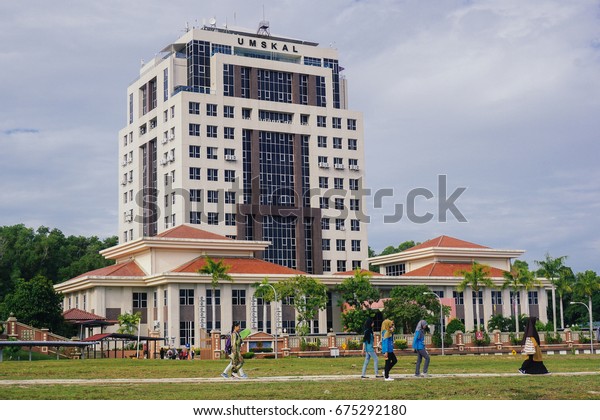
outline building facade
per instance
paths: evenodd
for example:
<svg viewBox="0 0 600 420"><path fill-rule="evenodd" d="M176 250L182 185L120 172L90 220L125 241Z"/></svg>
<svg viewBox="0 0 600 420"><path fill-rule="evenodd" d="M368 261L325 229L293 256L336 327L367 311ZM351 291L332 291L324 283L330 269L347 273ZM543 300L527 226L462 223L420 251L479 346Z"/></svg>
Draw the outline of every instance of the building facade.
<svg viewBox="0 0 600 420"><path fill-rule="evenodd" d="M495 249L447 236L440 236L399 253L370 258L369 263L379 267L381 275L397 277L400 284L426 285L442 299L451 298L452 313L464 323L467 330L474 330L477 323L475 305L479 305L480 324L487 328L487 323L492 316L499 315L506 317L514 316L516 310L519 315L525 314L535 316L542 322L547 323L547 307L548 303L547 292L551 285L546 279L539 279L541 285L528 290L522 288L515 290L502 287L505 282L504 273L511 270L512 260L522 255L526 251L520 250L511 250ZM469 286L462 292L457 291L457 285L465 278L458 274L462 271L471 271L473 261L488 266L488 275L495 287L485 287L476 294Z"/></svg>
<svg viewBox="0 0 600 420"><path fill-rule="evenodd" d="M199 346L212 330L228 332L234 320L240 322L242 327L271 334L276 332L295 335L297 314L292 301L280 300L277 304L261 301L255 285L267 279L272 284L306 273L257 258L257 254L269 247L269 242L236 240L206 231L194 225L183 224L154 236L126 242L100 252L106 257L117 261L114 265L86 273L54 286L63 296L64 311L77 309L94 314L106 320L105 332L115 332L118 327L114 321L123 313L142 313L140 332L145 335L154 331L170 345L178 347L187 344ZM456 287L462 279L456 275L456 270L468 269L473 260L490 265L490 276L497 287L482 290L479 297L480 313L484 326L494 313L509 316L515 311L512 303L516 298L520 314L532 314L546 322L547 295L545 289L550 286L545 280L540 288L516 292L501 288L504 271L510 269L510 259L520 255L522 251L493 249L447 237L440 237L400 253L372 258L372 262L380 266L381 273L372 273L371 283L380 290L382 298L387 298L394 286L425 285L443 299L454 298L453 313L465 323L467 330L473 330L475 325L475 299L470 289L457 293ZM317 278L328 287L328 303L310 323L310 333L325 335L328 331L343 332L342 309L336 286L355 273L349 271L321 275ZM233 281L220 281L218 287L213 291L210 276L198 273L205 263L207 257L224 263Z"/></svg>
<svg viewBox="0 0 600 420"><path fill-rule="evenodd" d="M150 237L182 224L201 225L203 229L235 239L269 241L270 245L257 253L257 257L294 269L317 274L349 270L366 265L368 252L366 226L364 222L364 146L362 114L348 109L347 87L336 49L320 47L314 42L270 36L264 29L260 35L249 31L221 29L213 25L188 30L183 36L163 49L157 57L142 66L139 76L127 89L126 124L119 134L119 243Z"/></svg>

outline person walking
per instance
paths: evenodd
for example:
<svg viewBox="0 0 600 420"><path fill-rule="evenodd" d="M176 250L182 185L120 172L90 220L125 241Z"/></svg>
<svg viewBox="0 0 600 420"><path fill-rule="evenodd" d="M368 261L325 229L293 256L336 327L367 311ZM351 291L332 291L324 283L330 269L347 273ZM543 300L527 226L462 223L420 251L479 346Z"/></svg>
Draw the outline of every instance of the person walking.
<svg viewBox="0 0 600 420"><path fill-rule="evenodd" d="M417 359L415 373L415 377L425 377L429 376L428 372L428 368L430 360L430 357L426 349L424 341L425 337L426 329L428 325L425 320L420 320L417 325L415 332L412 346L414 350L417 354ZM420 369L422 359L425 359L425 363L423 369L423 373L421 376Z"/></svg>
<svg viewBox="0 0 600 420"><path fill-rule="evenodd" d="M385 319L382 324L382 353L384 354L385 360L384 381L393 381L394 379L389 376L390 371L397 362L397 359L393 351L394 349L394 338L393 340L394 325L393 321L389 319Z"/></svg>
<svg viewBox="0 0 600 420"><path fill-rule="evenodd" d="M226 343L225 350L228 355L230 362L221 374L222 377L228 379L230 374L232 378L246 378L248 377L243 371L242 367L244 363L244 360L241 354L242 339L239 333L241 328L239 321L234 321L232 326L230 335Z"/></svg>
<svg viewBox="0 0 600 420"><path fill-rule="evenodd" d="M235 321L232 326L231 341L232 352L230 356L232 360L232 377L237 378L249 378L243 371L244 360L241 353L242 339L240 335L240 329L241 329L239 321Z"/></svg>
<svg viewBox="0 0 600 420"><path fill-rule="evenodd" d="M527 356L527 358L523 363L519 371L522 374L547 374L549 373L542 360L542 355L539 343L540 343L540 338L535 326L537 318L533 316L528 318L528 322L524 332L522 343L523 347L523 354Z"/></svg>
<svg viewBox="0 0 600 420"><path fill-rule="evenodd" d="M375 377L380 378L381 376L378 372L378 358L375 351L374 346L374 335L373 330L374 320L370 318L365 322L363 345L361 354L365 356L362 371L361 378L367 378L366 374L366 370L368 366L369 362L372 357L373 360Z"/></svg>

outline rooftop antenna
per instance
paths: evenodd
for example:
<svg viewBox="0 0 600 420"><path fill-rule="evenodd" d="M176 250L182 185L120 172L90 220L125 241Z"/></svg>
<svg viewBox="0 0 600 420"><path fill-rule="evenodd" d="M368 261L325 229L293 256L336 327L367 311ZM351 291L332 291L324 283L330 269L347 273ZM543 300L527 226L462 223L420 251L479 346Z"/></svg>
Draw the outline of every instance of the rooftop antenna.
<svg viewBox="0 0 600 420"><path fill-rule="evenodd" d="M183 32L187 32L185 33L189 32L190 28L189 27L189 22L186 21L185 28L184 26Z"/></svg>
<svg viewBox="0 0 600 420"><path fill-rule="evenodd" d="M263 4L263 20L259 22L259 27L257 32L257 36L258 35L270 36L269 25L269 21L266 21L265 17L264 6Z"/></svg>
<svg viewBox="0 0 600 420"><path fill-rule="evenodd" d="M216 24L217 22L215 17L211 17L209 20L209 24L211 28L216 29Z"/></svg>

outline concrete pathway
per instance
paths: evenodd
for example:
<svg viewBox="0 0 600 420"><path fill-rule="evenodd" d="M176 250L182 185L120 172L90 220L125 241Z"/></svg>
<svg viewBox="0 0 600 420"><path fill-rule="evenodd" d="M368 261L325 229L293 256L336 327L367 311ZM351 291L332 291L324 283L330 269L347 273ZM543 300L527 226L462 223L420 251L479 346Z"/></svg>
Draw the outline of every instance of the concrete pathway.
<svg viewBox="0 0 600 420"><path fill-rule="evenodd" d="M256 382L279 382L310 381L346 381L350 380L363 381L383 381L383 379L375 378L371 376L366 379L361 379L360 375L316 375L314 376L282 376L260 377L251 377L247 379L225 379L221 377L209 378L130 378L108 379L36 379L14 380L0 380L0 387L4 386L53 385L91 385L124 384L177 383L233 383ZM479 373L457 374L434 374L426 378L418 378L413 375L391 375L391 377L397 380L435 380L449 378L472 378L495 377L506 377L525 376L517 372L515 373ZM552 373L551 376L577 376L600 375L600 371L594 372L564 372Z"/></svg>

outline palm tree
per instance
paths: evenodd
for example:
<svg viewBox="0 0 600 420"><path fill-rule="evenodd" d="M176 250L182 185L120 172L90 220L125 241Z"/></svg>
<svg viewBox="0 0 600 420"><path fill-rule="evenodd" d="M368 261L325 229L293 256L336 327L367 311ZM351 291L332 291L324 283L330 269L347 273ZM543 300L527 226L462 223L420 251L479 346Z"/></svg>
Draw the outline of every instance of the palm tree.
<svg viewBox="0 0 600 420"><path fill-rule="evenodd" d="M576 280L572 287L575 294L579 296L588 298L589 317L590 329L590 335L592 328L592 297L595 292L600 291L600 279L594 270L587 270L582 273L577 273ZM590 336L590 340L593 340L593 336Z"/></svg>
<svg viewBox="0 0 600 420"><path fill-rule="evenodd" d="M575 281L575 277L571 268L567 267L563 267L560 273L559 277L556 281L556 292L558 293L559 297L561 329L564 329L564 321L563 298L564 294L572 292L572 285Z"/></svg>
<svg viewBox="0 0 600 420"><path fill-rule="evenodd" d="M564 267L564 262L568 256L564 256L553 258L547 253L545 255L545 260L541 261L535 261L539 268L538 273L550 281L552 285L552 301L553 317L554 333L556 334L557 330L556 313L556 294L555 290L556 286L555 283Z"/></svg>
<svg viewBox="0 0 600 420"><path fill-rule="evenodd" d="M197 271L200 274L209 275L211 276L212 296L212 300L211 304L212 310L212 329L216 330L216 289L219 284L219 280L224 280L233 281L232 277L228 274L228 270L232 267L224 265L223 260L215 261L207 256L205 259L205 265Z"/></svg>
<svg viewBox="0 0 600 420"><path fill-rule="evenodd" d="M479 291L485 287L489 287L493 286L493 283L489 277L489 266L480 264L476 262L473 262L470 270L459 270L456 274L464 277L464 280L458 284L457 289L459 292L463 292L467 286L470 286L476 297L476 314L477 330L480 331L479 298L478 300Z"/></svg>
<svg viewBox="0 0 600 420"><path fill-rule="evenodd" d="M517 295L519 291L523 286L522 281L524 274L524 270L527 270L527 268L520 265L515 262L510 271L505 271L503 274L505 280L502 286L502 289L510 288L513 292L514 311L515 317L515 329L517 336L519 332L519 312L517 302Z"/></svg>
<svg viewBox="0 0 600 420"><path fill-rule="evenodd" d="M536 278L534 273L528 270L526 270L523 274L523 276L521 280L523 287L527 293L528 296L529 292L529 291L542 286L542 282L538 279Z"/></svg>

